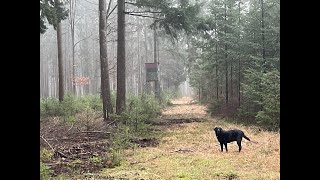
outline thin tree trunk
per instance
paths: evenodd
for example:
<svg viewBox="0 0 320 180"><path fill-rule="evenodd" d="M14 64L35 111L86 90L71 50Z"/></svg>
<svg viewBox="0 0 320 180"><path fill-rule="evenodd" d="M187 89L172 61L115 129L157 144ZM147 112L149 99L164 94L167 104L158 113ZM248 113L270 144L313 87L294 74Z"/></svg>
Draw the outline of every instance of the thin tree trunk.
<svg viewBox="0 0 320 180"><path fill-rule="evenodd" d="M148 63L148 50L147 35L147 28L144 28L144 38L145 54L145 63ZM149 89L150 83L146 81L146 74L145 72L145 77L144 81L145 85L145 92L148 93L149 93ZM144 66L145 68L145 65Z"/></svg>
<svg viewBox="0 0 320 180"><path fill-rule="evenodd" d="M59 79L58 77L59 85L59 101L62 102L64 97L64 84L63 67L63 59L62 42L62 36L61 27L61 23L58 23L57 26L57 37L58 55L58 67Z"/></svg>
<svg viewBox="0 0 320 180"><path fill-rule="evenodd" d="M154 20L154 63L158 64L156 63L158 63L157 60L157 36L156 27L156 23ZM159 83L158 78L155 82L155 97L159 99L160 98L159 93L160 93L159 90ZM155 18L155 13L154 16Z"/></svg>
<svg viewBox="0 0 320 180"><path fill-rule="evenodd" d="M219 85L218 70L218 57L216 57L216 64L215 70L216 80L216 98L218 101L219 95ZM215 38L217 38L217 22L216 13L214 14L215 16ZM216 56L218 55L218 42L217 40L215 47Z"/></svg>
<svg viewBox="0 0 320 180"><path fill-rule="evenodd" d="M261 18L262 16L261 22L261 26L262 42L262 51L263 65L262 65L264 73L266 70L266 66L265 51L265 34L264 30L265 26L264 23L264 4L263 0L260 0L261 4Z"/></svg>
<svg viewBox="0 0 320 180"><path fill-rule="evenodd" d="M40 98L43 97L43 91L44 93L43 84L43 73L44 75L43 70L42 55L41 51L42 52L41 48L40 49ZM41 44L40 42L40 48L41 46Z"/></svg>
<svg viewBox="0 0 320 180"><path fill-rule="evenodd" d="M76 95L76 91L75 78L76 77L75 74L75 65L76 67L75 62L75 55L74 40L74 28L71 28L72 40L72 87L74 95Z"/></svg>
<svg viewBox="0 0 320 180"><path fill-rule="evenodd" d="M125 109L126 89L126 78L125 74L126 70L125 57L125 13L124 15L125 7L125 1L123 0L119 0L117 1L118 5L118 36L117 41L118 39L117 50L117 91L116 108L116 112L117 114L121 114Z"/></svg>
<svg viewBox="0 0 320 180"><path fill-rule="evenodd" d="M230 93L231 103L233 99L233 64L232 63L233 59L231 59L230 64Z"/></svg>
<svg viewBox="0 0 320 180"><path fill-rule="evenodd" d="M75 22L76 4L76 0L71 0L69 3L69 19L71 34L71 39L72 43L71 47L72 55L72 90L75 96L76 94L76 88L75 79L76 75L75 68Z"/></svg>
<svg viewBox="0 0 320 180"><path fill-rule="evenodd" d="M134 85L135 80L135 76L136 72L134 71L132 71L131 78L131 87L130 87L132 95L133 94L135 94L135 85L134 87L135 83ZM133 56L130 57L131 61L131 69L134 69L134 60Z"/></svg>
<svg viewBox="0 0 320 180"><path fill-rule="evenodd" d="M110 89L109 78L108 64L107 53L107 28L106 23L107 25L106 16L106 0L99 0L99 32L100 50L100 54L101 74L101 92L103 103L103 117L105 121L110 120L109 113L113 113L113 109L111 101Z"/></svg>
<svg viewBox="0 0 320 180"><path fill-rule="evenodd" d="M225 74L226 78L225 76L226 80L226 104L228 107L228 99L229 101L228 96L228 66L227 51L227 45L226 43L227 39L226 35L227 31L226 27L227 19L226 15L227 11L227 7L225 2L225 33L224 31L225 35Z"/></svg>
<svg viewBox="0 0 320 180"><path fill-rule="evenodd" d="M238 42L239 47L239 51L238 64L238 69L239 67L238 72L238 105L240 108L241 102L241 56L240 58L241 52L240 37L240 31L239 29L239 34L238 38L239 44ZM238 5L239 9L239 28L241 24L240 23L240 19L241 21L240 17L241 13L240 5L241 1L240 0Z"/></svg>
<svg viewBox="0 0 320 180"><path fill-rule="evenodd" d="M139 73L138 76L138 94L141 95L142 91L142 77L141 79L142 73L141 64L140 49L140 28L141 30L140 25L140 20L138 17L138 29L137 33L138 41L138 52L137 50L138 58Z"/></svg>
<svg viewBox="0 0 320 180"><path fill-rule="evenodd" d="M47 98L49 94L48 77L48 63L46 63L44 67L44 90L45 88L44 97Z"/></svg>
<svg viewBox="0 0 320 180"><path fill-rule="evenodd" d="M63 53L65 58L63 59L65 59L63 64L64 70L63 69L64 77L64 88L67 93L68 91L68 85L67 76L68 78L67 70L68 66L67 68L67 51L68 53L67 44L67 39L66 37L64 38L63 39L65 47Z"/></svg>

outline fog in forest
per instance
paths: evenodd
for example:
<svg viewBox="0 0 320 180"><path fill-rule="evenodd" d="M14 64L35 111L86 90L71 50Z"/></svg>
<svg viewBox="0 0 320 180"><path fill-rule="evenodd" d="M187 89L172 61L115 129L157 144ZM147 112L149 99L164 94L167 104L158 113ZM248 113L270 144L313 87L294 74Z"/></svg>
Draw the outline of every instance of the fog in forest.
<svg viewBox="0 0 320 180"><path fill-rule="evenodd" d="M171 91L179 89L179 94L184 95L190 95L192 91L186 80L188 73L186 67L188 61L187 36L181 33L178 41L174 40L160 28L155 31L149 27L154 21L152 13L148 13L149 17L132 16L128 15L125 22L126 72L126 85L127 93L137 95L147 91L149 85L151 94L153 91L153 82L146 82L146 70L145 63L151 63L155 62L159 63L159 79L161 91ZM67 92L74 92L78 96L89 94L98 94L100 91L100 83L99 26L99 20L98 1L88 0L80 0L76 1L69 1L74 4L65 4L69 11L69 16L61 22L63 59L65 90ZM58 71L57 34L52 25L48 25L46 33L40 35L40 96L44 98L50 97L54 97L58 98ZM116 91L117 29L117 14L116 1L111 1L111 9L115 8L108 18L107 27L107 49L110 79L110 91ZM142 10L132 5L128 4L125 11L136 12ZM155 52L157 57L154 60ZM156 40L156 50L154 46Z"/></svg>

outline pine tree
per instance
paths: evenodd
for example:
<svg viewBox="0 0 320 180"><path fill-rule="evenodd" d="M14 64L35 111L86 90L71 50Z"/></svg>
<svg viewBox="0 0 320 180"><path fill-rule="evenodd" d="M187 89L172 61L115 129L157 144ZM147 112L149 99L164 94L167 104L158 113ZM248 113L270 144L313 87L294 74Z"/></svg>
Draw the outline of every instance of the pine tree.
<svg viewBox="0 0 320 180"><path fill-rule="evenodd" d="M55 31L58 25L61 21L62 20L66 19L68 15L68 11L65 9L64 5L61 1L57 0L40 0L40 34L42 34L46 32L47 27L45 24L46 19L50 25L53 25Z"/></svg>

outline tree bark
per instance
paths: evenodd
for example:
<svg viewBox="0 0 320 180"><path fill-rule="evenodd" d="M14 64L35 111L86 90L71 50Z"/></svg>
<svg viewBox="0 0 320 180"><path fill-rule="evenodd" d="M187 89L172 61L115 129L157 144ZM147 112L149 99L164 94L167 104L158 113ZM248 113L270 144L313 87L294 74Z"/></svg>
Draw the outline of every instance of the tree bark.
<svg viewBox="0 0 320 180"><path fill-rule="evenodd" d="M76 0L71 0L69 3L69 20L71 32L71 38L72 44L71 48L72 52L72 90L74 94L75 95L76 95L76 91L75 76L76 78L75 68L76 64L75 66L75 23L76 3L77 5Z"/></svg>
<svg viewBox="0 0 320 180"><path fill-rule="evenodd" d="M226 86L226 104L228 107L228 99L229 101L228 96L228 60L227 57L228 59L227 55L228 57L227 52L227 45L226 43L227 39L226 34L227 36L226 32L227 34L227 26L226 28L227 18L226 14L227 12L227 7L225 2L224 6L225 4L225 27L224 31L225 29L224 35L225 33L225 70Z"/></svg>
<svg viewBox="0 0 320 180"><path fill-rule="evenodd" d="M233 99L233 62L232 64L233 59L231 59L230 64L230 94L231 102Z"/></svg>
<svg viewBox="0 0 320 180"><path fill-rule="evenodd" d="M239 108L241 104L241 56L240 58L241 52L241 47L240 43L239 43L238 42L239 47L239 51L238 64L238 104ZM240 0L238 5L239 11L239 28L241 24L240 23L240 19L241 21L240 17L241 13L240 5L241 1ZM240 42L240 31L239 30L238 41Z"/></svg>
<svg viewBox="0 0 320 180"><path fill-rule="evenodd" d="M126 70L125 61L125 12L124 14L125 8L125 1L123 0L119 0L117 1L118 5L118 31L117 58L117 91L116 108L116 112L117 114L121 114L125 109L126 89L126 85L125 74Z"/></svg>
<svg viewBox="0 0 320 180"><path fill-rule="evenodd" d="M147 36L147 29L145 26L144 31L144 40L145 56L145 63L146 63L150 62L147 60L149 59L148 54L148 46L147 39L148 41ZM150 93L149 90L150 82L147 82L146 79L146 71L143 72L145 72L144 75L145 79L144 77L145 88L144 86L145 90L144 88L145 93L148 93L146 94ZM145 65L144 66L145 68Z"/></svg>
<svg viewBox="0 0 320 180"><path fill-rule="evenodd" d="M99 33L100 51L100 55L101 75L101 94L103 102L103 117L105 121L110 120L110 115L108 114L113 113L113 109L111 101L110 89L109 78L108 64L107 53L107 31L106 10L106 0L99 0Z"/></svg>
<svg viewBox="0 0 320 180"><path fill-rule="evenodd" d="M262 66L263 68L263 72L267 71L266 70L266 66L265 51L265 36L264 27L265 29L264 20L264 5L263 7L264 3L263 0L260 0L261 4L261 27L262 43L262 54L263 62Z"/></svg>
<svg viewBox="0 0 320 180"><path fill-rule="evenodd" d="M61 27L61 23L58 23L57 26L57 37L58 55L58 66L59 80L58 78L59 84L59 101L62 102L64 97L64 83L63 66L63 59L62 42L62 36Z"/></svg>
<svg viewBox="0 0 320 180"><path fill-rule="evenodd" d="M157 38L156 25L156 21L154 21L154 63L158 64L157 59L158 59L157 56L158 56L157 51ZM160 98L159 85L159 83L158 78L155 82L155 96L158 100ZM155 13L154 16L155 18Z"/></svg>
<svg viewBox="0 0 320 180"><path fill-rule="evenodd" d="M138 59L139 72L138 77L138 95L141 95L142 91L142 70L141 65L142 67L141 61L142 63L140 55L140 31L141 29L140 24L140 20L138 17L138 29L137 33L138 43L138 49L137 53Z"/></svg>
<svg viewBox="0 0 320 180"><path fill-rule="evenodd" d="M218 57L216 57L216 65L215 69L216 81L216 98L218 101L219 95L219 85L218 70ZM215 38L217 38L217 22L216 13L214 14L215 16ZM216 56L218 55L218 41L217 41L215 46Z"/></svg>

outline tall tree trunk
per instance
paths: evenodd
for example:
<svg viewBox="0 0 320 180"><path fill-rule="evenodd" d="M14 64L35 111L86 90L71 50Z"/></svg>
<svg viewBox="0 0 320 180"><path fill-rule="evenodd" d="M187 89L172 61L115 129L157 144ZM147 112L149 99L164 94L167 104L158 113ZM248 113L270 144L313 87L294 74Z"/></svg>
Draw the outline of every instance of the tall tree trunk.
<svg viewBox="0 0 320 180"><path fill-rule="evenodd" d="M132 71L131 77L130 82L131 80L131 88L130 86L131 92L134 96L135 94L135 76L136 72L135 71ZM131 69L133 70L134 68L134 60L133 56L130 57L131 61Z"/></svg>
<svg viewBox="0 0 320 180"><path fill-rule="evenodd" d="M125 13L124 15L125 7L125 1L123 0L119 0L117 1L118 5L118 36L117 41L118 39L117 50L117 91L116 108L116 112L117 114L121 114L125 109L126 89L126 78L125 74L126 70L125 57Z"/></svg>
<svg viewBox="0 0 320 180"><path fill-rule="evenodd" d="M64 84L63 67L63 58L62 41L61 23L58 23L57 26L57 37L58 55L58 67L59 79L58 77L59 85L59 101L62 102L64 97Z"/></svg>
<svg viewBox="0 0 320 180"><path fill-rule="evenodd" d="M137 33L138 43L138 52L137 50L138 60L139 71L138 78L138 94L141 95L142 91L142 80L141 75L142 77L142 72L141 65L142 67L141 61L142 63L140 55L140 29L141 31L140 24L140 20L138 17L138 29Z"/></svg>
<svg viewBox="0 0 320 180"><path fill-rule="evenodd" d="M263 72L266 72L266 66L265 51L265 36L264 27L265 29L264 20L264 4L263 0L260 0L261 4L261 27L262 43L262 51L263 65L262 63Z"/></svg>
<svg viewBox="0 0 320 180"><path fill-rule="evenodd" d="M44 81L45 91L44 96L46 99L49 95L49 87L48 83L49 79L48 81L48 75L49 71L48 70L48 65L50 64L46 63L44 67L44 73L45 71L44 76Z"/></svg>
<svg viewBox="0 0 320 180"><path fill-rule="evenodd" d="M198 97L199 103L201 100L201 85L199 81L198 93L199 92Z"/></svg>
<svg viewBox="0 0 320 180"><path fill-rule="evenodd" d="M238 65L238 105L240 108L241 102L241 52L240 37L240 33L241 31L239 30L238 40L239 50ZM239 29L241 25L240 22L241 18L240 20L241 12L240 5L241 1L240 0L238 5L239 11Z"/></svg>
<svg viewBox="0 0 320 180"><path fill-rule="evenodd" d="M72 61L72 90L74 94L75 96L76 94L76 88L75 79L76 75L75 68L76 64L75 66L75 22L76 4L76 0L70 0L69 5L69 19L71 34L71 41Z"/></svg>
<svg viewBox="0 0 320 180"><path fill-rule="evenodd" d="M63 53L65 55L65 59L63 63L64 71L63 69L64 77L64 88L67 93L68 91L68 85L67 76L68 78L67 70L68 66L67 65L67 51L68 53L67 44L67 39L66 37L64 38L63 39L65 47Z"/></svg>
<svg viewBox="0 0 320 180"><path fill-rule="evenodd" d="M226 15L227 11L227 7L225 2L224 6L225 4L225 28L224 26L225 33L224 31L225 37L225 73L226 83L225 81L226 85L226 104L228 107L228 99L229 101L228 96L228 60L227 57L228 59L227 55L228 57L227 52L227 42L226 44L227 39L226 34L227 36L227 25L226 27L227 21L227 17Z"/></svg>
<svg viewBox="0 0 320 180"><path fill-rule="evenodd" d="M76 91L75 76L76 78L75 73L75 65L76 67L75 62L75 55L74 40L74 29L72 28L71 27L72 31L71 29L72 39L71 37L72 41L72 87L74 95L76 95Z"/></svg>
<svg viewBox="0 0 320 180"><path fill-rule="evenodd" d="M218 57L216 57L216 64L215 70L216 80L216 98L218 101L219 95L219 85L218 70ZM217 22L216 13L214 14L215 18L215 38L217 38ZM216 56L218 55L218 40L215 45L215 48Z"/></svg>
<svg viewBox="0 0 320 180"><path fill-rule="evenodd" d="M144 38L145 54L145 63L146 63L150 62L148 60L148 50L147 35L147 28L144 28ZM145 91L146 93L150 93L149 90L150 90L149 85L150 87L150 82L146 82L146 78L145 78L144 79L145 87ZM145 76L146 77L146 72L145 73L144 72ZM145 68L145 65L144 66Z"/></svg>
<svg viewBox="0 0 320 180"><path fill-rule="evenodd" d="M42 56L42 52L41 48L40 48L40 100L42 96L43 98L43 91L44 93L43 84L43 67L42 58L43 60ZM40 47L41 47L41 43L40 41Z"/></svg>
<svg viewBox="0 0 320 180"><path fill-rule="evenodd" d="M233 99L233 62L232 64L233 58L231 58L230 65L230 93L231 103Z"/></svg>
<svg viewBox="0 0 320 180"><path fill-rule="evenodd" d="M154 21L154 63L158 64L157 59L157 38L156 25L156 21ZM160 98L159 93L160 95L159 88L159 78L157 78L157 80L155 82L155 96L158 100ZM155 18L155 13L154 16Z"/></svg>
<svg viewBox="0 0 320 180"><path fill-rule="evenodd" d="M105 121L109 120L109 114L114 112L112 107L110 91L109 76L108 68L107 49L107 34L106 9L106 0L99 0L99 32L100 50L100 54L101 74L101 94L103 102L103 117Z"/></svg>

